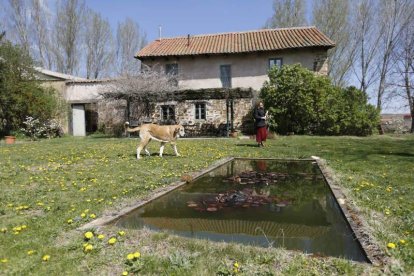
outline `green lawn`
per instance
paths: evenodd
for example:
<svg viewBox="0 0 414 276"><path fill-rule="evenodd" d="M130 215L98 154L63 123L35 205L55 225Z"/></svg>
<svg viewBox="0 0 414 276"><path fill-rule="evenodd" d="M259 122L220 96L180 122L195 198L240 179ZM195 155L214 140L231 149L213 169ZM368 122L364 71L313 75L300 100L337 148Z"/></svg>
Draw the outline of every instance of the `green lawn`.
<svg viewBox="0 0 414 276"><path fill-rule="evenodd" d="M255 148L253 140L224 139L210 140L182 140L178 142L178 149L183 156L175 157L171 148L166 146L164 159L154 155L137 161L135 157L136 139L83 138L77 139L71 137L35 142L24 142L11 145L0 144L0 274L29 275L120 275L124 272L159 275L222 275L239 274L252 275L293 274L345 274L380 273L384 271L399 273L414 273L414 136L376 136L367 138L290 136L277 138L268 142L266 148ZM389 264L379 267L356 263L341 259L312 257L279 248L261 248L188 239L161 233L153 233L147 230L129 230L123 235L113 228L92 229L95 235L91 240L85 241L84 232L75 229L96 218L114 212L159 188L179 179L181 175L208 167L215 161L228 156L252 157L303 158L314 155L324 158L334 171L344 190L355 206L359 209L371 232L371 236L389 257ZM128 260L127 255L136 252L140 252L140 258ZM150 152L158 152L158 143L151 143ZM117 237L114 245L107 244L110 237ZM393 243L396 248L387 248L388 243ZM86 243L91 245L85 250Z"/></svg>

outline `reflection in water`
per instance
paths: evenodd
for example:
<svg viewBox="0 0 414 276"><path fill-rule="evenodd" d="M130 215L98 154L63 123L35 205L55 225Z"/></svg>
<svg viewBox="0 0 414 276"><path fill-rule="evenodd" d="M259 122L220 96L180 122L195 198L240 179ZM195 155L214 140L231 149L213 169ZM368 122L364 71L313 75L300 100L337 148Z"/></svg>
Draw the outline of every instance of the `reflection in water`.
<svg viewBox="0 0 414 276"><path fill-rule="evenodd" d="M182 187L147 204L117 221L117 226L127 228L138 228L147 227L154 230L166 230L182 236L207 239L217 241L236 242L261 246L280 246L290 249L321 255L343 257L353 260L367 262L366 257L343 216L337 203L325 182L316 164L309 161L241 160L235 160L216 169L193 182Z"/></svg>

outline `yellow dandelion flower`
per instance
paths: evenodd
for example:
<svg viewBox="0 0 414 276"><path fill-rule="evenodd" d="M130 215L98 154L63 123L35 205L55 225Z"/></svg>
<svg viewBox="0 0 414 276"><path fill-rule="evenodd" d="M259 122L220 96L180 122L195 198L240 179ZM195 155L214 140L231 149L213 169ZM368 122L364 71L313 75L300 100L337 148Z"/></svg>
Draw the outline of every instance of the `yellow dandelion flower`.
<svg viewBox="0 0 414 276"><path fill-rule="evenodd" d="M94 236L95 235L91 232L89 231L85 233L84 236L87 240L88 238L88 240L93 238Z"/></svg>
<svg viewBox="0 0 414 276"><path fill-rule="evenodd" d="M101 240L104 239L105 236L102 234L100 234L96 237Z"/></svg>
<svg viewBox="0 0 414 276"><path fill-rule="evenodd" d="M118 234L120 236L124 236L126 234L125 231L119 231Z"/></svg>
<svg viewBox="0 0 414 276"><path fill-rule="evenodd" d="M1 227L0 232L5 233L7 232L7 228L2 228Z"/></svg>
<svg viewBox="0 0 414 276"><path fill-rule="evenodd" d="M95 217L96 219L96 215L94 214L90 214L90 218L94 219Z"/></svg>
<svg viewBox="0 0 414 276"><path fill-rule="evenodd" d="M108 244L112 245L116 243L117 241L118 240L114 237L113 237L108 240Z"/></svg>
<svg viewBox="0 0 414 276"><path fill-rule="evenodd" d="M127 259L129 260L133 260L135 257L133 256L135 255L131 253L127 255Z"/></svg>
<svg viewBox="0 0 414 276"><path fill-rule="evenodd" d="M400 239L399 242L400 244L405 245L406 243L407 242L403 239Z"/></svg>
<svg viewBox="0 0 414 276"><path fill-rule="evenodd" d="M28 255L32 255L36 252L33 250L28 250L27 253Z"/></svg>
<svg viewBox="0 0 414 276"><path fill-rule="evenodd" d="M390 243L387 244L387 247L391 249L393 249L397 246L395 244L390 242Z"/></svg>
<svg viewBox="0 0 414 276"><path fill-rule="evenodd" d="M140 258L141 255L140 252L136 251L138 252L136 252L133 254L135 258Z"/></svg>
<svg viewBox="0 0 414 276"><path fill-rule="evenodd" d="M128 274L128 272L127 271L123 271L122 274L123 276L127 276Z"/></svg>
<svg viewBox="0 0 414 276"><path fill-rule="evenodd" d="M73 223L73 220L72 219L68 219L67 222L69 224Z"/></svg>
<svg viewBox="0 0 414 276"><path fill-rule="evenodd" d="M15 227L14 226L13 231L14 231L18 232L22 230L23 229L19 226Z"/></svg>
<svg viewBox="0 0 414 276"><path fill-rule="evenodd" d="M232 265L236 268L240 267L239 266L239 263L237 262L236 262Z"/></svg>
<svg viewBox="0 0 414 276"><path fill-rule="evenodd" d="M50 260L50 255L44 255L42 258L43 261L46 262Z"/></svg>
<svg viewBox="0 0 414 276"><path fill-rule="evenodd" d="M84 247L84 251L87 252L89 252L93 250L93 245L92 244L88 244L88 245Z"/></svg>
<svg viewBox="0 0 414 276"><path fill-rule="evenodd" d="M0 260L1 263L7 263L8 261L8 259L4 258Z"/></svg>
<svg viewBox="0 0 414 276"><path fill-rule="evenodd" d="M86 214L85 213L81 213L80 217L81 216L83 218L87 217L86 216Z"/></svg>

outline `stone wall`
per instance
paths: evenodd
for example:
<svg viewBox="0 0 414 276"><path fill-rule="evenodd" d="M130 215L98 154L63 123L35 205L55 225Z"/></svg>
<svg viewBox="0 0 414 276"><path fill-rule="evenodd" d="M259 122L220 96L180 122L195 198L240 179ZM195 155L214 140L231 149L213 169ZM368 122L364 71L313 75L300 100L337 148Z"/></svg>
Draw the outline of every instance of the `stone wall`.
<svg viewBox="0 0 414 276"><path fill-rule="evenodd" d="M226 99L211 99L207 100L197 100L175 101L158 102L156 105L153 119L158 123L162 124L161 106L166 105L174 106L175 112L176 122L183 124L186 128L188 136L221 136L227 134L225 133L227 122L227 114ZM239 131L243 129L243 123L246 119L246 117L251 117L250 113L253 107L252 98L243 98L241 99L233 99L233 125L234 129ZM206 103L206 120L199 120L195 119L195 103ZM231 119L230 110L229 111L229 120Z"/></svg>
<svg viewBox="0 0 414 276"><path fill-rule="evenodd" d="M314 66L313 70L316 74L326 76L328 75L328 60L327 53L325 52L317 55L316 56L314 60Z"/></svg>
<svg viewBox="0 0 414 276"><path fill-rule="evenodd" d="M125 113L126 111L126 101L122 100L114 101L106 101L102 100L98 102L98 130L107 134L119 136L123 134L124 130L124 126L126 119Z"/></svg>

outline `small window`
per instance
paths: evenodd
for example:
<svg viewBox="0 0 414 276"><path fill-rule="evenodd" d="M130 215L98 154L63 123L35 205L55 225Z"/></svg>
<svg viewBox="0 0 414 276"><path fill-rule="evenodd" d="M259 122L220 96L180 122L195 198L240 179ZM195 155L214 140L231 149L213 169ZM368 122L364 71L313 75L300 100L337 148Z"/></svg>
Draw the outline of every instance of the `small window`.
<svg viewBox="0 0 414 276"><path fill-rule="evenodd" d="M198 120L205 120L206 118L206 104L204 103L196 103L195 106L195 119Z"/></svg>
<svg viewBox="0 0 414 276"><path fill-rule="evenodd" d="M176 76L178 75L178 64L176 63L172 63L174 64L166 64L165 71L166 74Z"/></svg>
<svg viewBox="0 0 414 276"><path fill-rule="evenodd" d="M231 65L220 65L220 79L222 83L222 87L225 88L230 88L232 87L231 76Z"/></svg>
<svg viewBox="0 0 414 276"><path fill-rule="evenodd" d="M175 107L172 105L165 105L161 106L161 118L163 123L167 123L167 124L176 122L175 121Z"/></svg>
<svg viewBox="0 0 414 276"><path fill-rule="evenodd" d="M269 70L274 66L278 66L276 67L281 68L283 64L283 59L281 58L273 58L269 59Z"/></svg>

